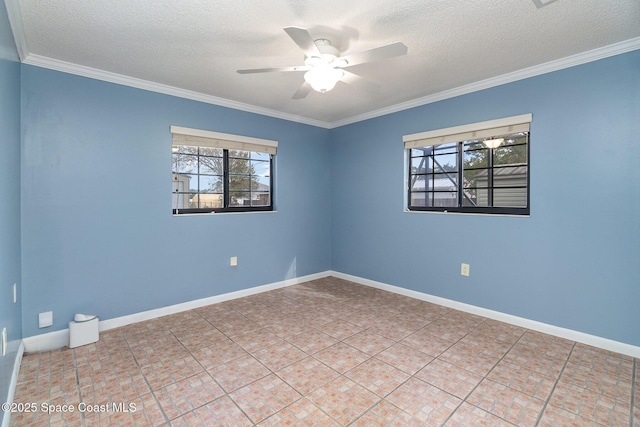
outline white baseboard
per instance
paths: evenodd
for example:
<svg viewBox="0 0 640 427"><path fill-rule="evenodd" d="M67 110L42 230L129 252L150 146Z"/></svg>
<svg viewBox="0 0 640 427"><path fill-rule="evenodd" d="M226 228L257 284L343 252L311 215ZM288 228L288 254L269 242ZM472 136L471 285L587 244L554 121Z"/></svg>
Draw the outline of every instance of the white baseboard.
<svg viewBox="0 0 640 427"><path fill-rule="evenodd" d="M640 358L640 347L536 321L476 306L372 280L335 271L330 270L323 272L224 294L191 301L102 321L99 324L100 331L104 331L208 305L248 296L321 278L332 276L364 285L425 301L536 331L567 339L633 357ZM69 329L23 338L24 351L29 352L46 351L61 348L68 345L69 339Z"/></svg>
<svg viewBox="0 0 640 427"><path fill-rule="evenodd" d="M313 274L264 285L254 287L247 289L195 300L160 308L100 321L99 328L100 332L156 318L213 304L248 296L305 282L329 276L331 271L326 271L319 273ZM34 352L47 351L61 348L69 345L69 328L29 337L23 339L25 352Z"/></svg>
<svg viewBox="0 0 640 427"><path fill-rule="evenodd" d="M14 366L11 378L7 397L6 402L11 403L13 402L19 374L19 371L21 364L22 357L25 349L23 340L21 340L18 349L14 363ZM11 412L4 412L4 416L2 420L2 427L9 427L10 424Z"/></svg>
<svg viewBox="0 0 640 427"><path fill-rule="evenodd" d="M640 347L556 326L504 313L420 292L335 271L329 271L331 276L402 295L477 315L551 335L567 339L636 358L640 358Z"/></svg>

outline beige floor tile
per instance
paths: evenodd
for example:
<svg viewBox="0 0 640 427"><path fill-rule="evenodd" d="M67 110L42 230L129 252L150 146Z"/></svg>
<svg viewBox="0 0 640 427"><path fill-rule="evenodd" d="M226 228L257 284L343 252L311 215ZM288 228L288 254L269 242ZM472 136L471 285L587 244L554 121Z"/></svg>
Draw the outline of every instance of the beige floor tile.
<svg viewBox="0 0 640 427"><path fill-rule="evenodd" d="M431 335L433 335L446 341L456 341L460 339L470 332L474 328L457 321L453 319L449 319L441 317L426 325L423 329ZM455 311L449 312L454 313Z"/></svg>
<svg viewBox="0 0 640 427"><path fill-rule="evenodd" d="M208 370L209 373L218 384L228 393L238 389L268 375L272 372L251 355L245 355L214 367Z"/></svg>
<svg viewBox="0 0 640 427"><path fill-rule="evenodd" d="M628 378L621 377L618 372L611 370L608 372L592 369L584 365L578 364L569 364L560 378L560 382L591 390L603 395L611 397L617 400L626 401L630 401L632 392L632 386Z"/></svg>
<svg viewBox="0 0 640 427"><path fill-rule="evenodd" d="M443 339L431 334L425 327L409 335L400 341L400 343L413 348L434 357L438 357L456 343L456 340L450 339Z"/></svg>
<svg viewBox="0 0 640 427"><path fill-rule="evenodd" d="M390 394L386 400L410 415L416 420L424 425L437 426L443 425L449 417L459 406L462 400L438 388L416 378L411 378Z"/></svg>
<svg viewBox="0 0 640 427"><path fill-rule="evenodd" d="M504 357L504 361L535 371L553 379L557 379L562 371L566 363L566 358L560 358L549 355L544 349L537 350L532 344L523 345L517 343Z"/></svg>
<svg viewBox="0 0 640 427"><path fill-rule="evenodd" d="M205 370L209 370L219 365L246 355L248 354L244 349L229 339L198 349L192 352L192 353L195 358L202 366Z"/></svg>
<svg viewBox="0 0 640 427"><path fill-rule="evenodd" d="M510 388L502 384L490 380L485 379L480 384L467 399L467 402L495 415L514 424L524 426L534 426L544 406L544 401Z"/></svg>
<svg viewBox="0 0 640 427"><path fill-rule="evenodd" d="M275 334L281 338L286 339L306 332L309 330L307 326L301 323L300 321L289 316L284 316L284 319L275 319L263 322L261 324L264 328Z"/></svg>
<svg viewBox="0 0 640 427"><path fill-rule="evenodd" d="M402 411L397 407L383 400L377 404L351 424L352 426L361 427L370 427L374 426L381 427L423 427L425 424L406 412Z"/></svg>
<svg viewBox="0 0 640 427"><path fill-rule="evenodd" d="M125 403L120 406L107 406L106 408L98 407L89 410L89 406L84 413L85 421L87 426L112 427L137 426L157 426L165 423L168 421L165 417L153 394L148 394Z"/></svg>
<svg viewBox="0 0 640 427"><path fill-rule="evenodd" d="M93 375L79 382L80 392L83 402L94 404L103 404L109 402L128 401L137 397L142 396L151 392L150 388L147 381L142 373L130 374L126 372L118 373L111 373L103 376Z"/></svg>
<svg viewBox="0 0 640 427"><path fill-rule="evenodd" d="M618 377L626 379L631 379L633 374L633 358L583 344L577 343L573 352L569 360L569 365L577 364L592 370L603 372L612 377Z"/></svg>
<svg viewBox="0 0 640 427"><path fill-rule="evenodd" d="M255 424L276 413L301 398L301 395L275 375L270 373L270 375L243 387L229 394L229 396Z"/></svg>
<svg viewBox="0 0 640 427"><path fill-rule="evenodd" d="M301 394L305 396L322 386L338 377L340 374L320 361L312 357L308 357L275 372L277 375L294 388Z"/></svg>
<svg viewBox="0 0 640 427"><path fill-rule="evenodd" d="M344 340L343 342L364 352L373 356L396 343L392 340L374 332L370 329L367 329L352 336Z"/></svg>
<svg viewBox="0 0 640 427"><path fill-rule="evenodd" d="M471 345L462 342L458 342L452 346L439 356L440 359L478 375L485 376L497 363L501 356L501 353L487 353Z"/></svg>
<svg viewBox="0 0 640 427"><path fill-rule="evenodd" d="M224 395L224 392L207 372L202 372L193 376L169 385L159 390L154 393L160 405L167 417L171 420L187 413L194 409L213 401Z"/></svg>
<svg viewBox="0 0 640 427"><path fill-rule="evenodd" d="M478 375L439 359L435 359L420 371L416 373L415 377L425 382L435 386L461 399L466 398L471 392L482 380L482 376Z"/></svg>
<svg viewBox="0 0 640 427"><path fill-rule="evenodd" d="M284 426L294 426L298 425L312 427L337 427L341 425L334 421L324 412L306 398L303 398L290 405L258 424L258 427L266 427L271 426L275 427Z"/></svg>
<svg viewBox="0 0 640 427"><path fill-rule="evenodd" d="M250 353L254 353L268 347L276 345L280 345L284 343L283 339L265 328L261 328L245 334L240 334L234 337L233 340L236 344L240 345L243 349Z"/></svg>
<svg viewBox="0 0 640 427"><path fill-rule="evenodd" d="M487 376L487 378L516 390L537 398L546 401L550 395L555 385L555 378L546 376L540 373L519 365L514 364L503 360L497 364L493 370Z"/></svg>
<svg viewBox="0 0 640 427"><path fill-rule="evenodd" d="M218 342L227 340L229 338L210 324L209 325L209 329L195 332L190 330L188 332L174 333L177 339L190 351L194 351L201 348L217 344Z"/></svg>
<svg viewBox="0 0 640 427"><path fill-rule="evenodd" d="M355 348L343 343L338 343L317 353L312 357L314 357L338 372L343 373L357 366L371 357L363 352Z"/></svg>
<svg viewBox="0 0 640 427"><path fill-rule="evenodd" d="M381 397L384 397L394 390L408 379L411 378L409 374L386 363L381 360L375 358L371 358L354 368L346 372L345 376L349 378Z"/></svg>
<svg viewBox="0 0 640 427"><path fill-rule="evenodd" d="M447 427L513 427L514 425L505 420L498 417L480 408L464 402L447 421L444 426Z"/></svg>
<svg viewBox="0 0 640 427"><path fill-rule="evenodd" d="M275 371L283 368L305 358L308 355L287 341L282 343L271 346L258 351L253 354L254 357L268 368Z"/></svg>
<svg viewBox="0 0 640 427"><path fill-rule="evenodd" d="M628 425L630 418L631 404L630 400L618 400L594 390L587 389L571 384L559 382L551 396L549 404L568 411L581 417L605 425L619 426Z"/></svg>
<svg viewBox="0 0 640 427"><path fill-rule="evenodd" d="M249 427L254 425L229 397L224 396L184 415L170 422L171 427L196 427L219 426Z"/></svg>
<svg viewBox="0 0 640 427"><path fill-rule="evenodd" d="M87 412L48 413L41 411L12 413L10 427L39 426L256 426L304 425L319 426L474 426L527 427L640 426L640 366L637 359L415 299L332 277L328 277L101 332L99 341L82 347L23 355L14 398L15 403L90 405Z"/></svg>
<svg viewBox="0 0 640 427"><path fill-rule="evenodd" d="M545 409L538 425L538 427L600 427L604 425L595 422L595 421L585 418L566 410L556 407L552 405L548 405Z"/></svg>
<svg viewBox="0 0 640 427"><path fill-rule="evenodd" d="M152 390L156 390L170 384L187 378L203 371L201 364L195 358L189 354L185 354L178 358L172 357L164 358L150 365L142 367L142 372Z"/></svg>
<svg viewBox="0 0 640 427"><path fill-rule="evenodd" d="M346 425L362 415L375 404L379 402L380 398L373 393L349 379L344 377L339 377L334 380L324 385L307 396L309 400L319 407L333 419L342 425Z"/></svg>
<svg viewBox="0 0 640 427"><path fill-rule="evenodd" d="M297 347L301 350L308 354L313 354L337 343L338 340L325 333L314 328L303 333L287 338L287 341Z"/></svg>
<svg viewBox="0 0 640 427"><path fill-rule="evenodd" d="M370 331L381 335L394 341L400 341L425 326L429 321L424 318L414 315L412 316L400 315L392 318L386 319L369 328Z"/></svg>
<svg viewBox="0 0 640 427"><path fill-rule="evenodd" d="M351 336L365 329L364 327L359 326L355 324L342 319L338 319L330 322L323 325L319 330L329 335L338 340L342 340Z"/></svg>
<svg viewBox="0 0 640 427"><path fill-rule="evenodd" d="M425 353L399 343L392 346L375 356L377 358L405 372L410 375L413 375L433 360L433 358Z"/></svg>

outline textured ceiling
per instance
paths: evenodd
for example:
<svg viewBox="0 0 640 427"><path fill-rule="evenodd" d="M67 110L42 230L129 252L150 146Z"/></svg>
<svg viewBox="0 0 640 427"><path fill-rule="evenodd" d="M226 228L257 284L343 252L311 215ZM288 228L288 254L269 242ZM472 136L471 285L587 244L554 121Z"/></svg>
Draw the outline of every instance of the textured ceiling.
<svg viewBox="0 0 640 427"><path fill-rule="evenodd" d="M380 111L497 77L509 75L568 57L622 43L627 50L640 48L640 0L557 0L540 9L530 0L218 0L194 0L186 2L171 0L5 0L15 37L24 62L67 69L80 74L95 70L199 94L211 102L227 100L240 106L253 106L264 111L329 127ZM399 41L408 46L407 56L351 67L350 71L382 84L377 92L365 92L340 82L333 91L323 94L312 92L303 100L290 99L303 81L303 72L240 75L237 69L303 65L304 54L282 29L289 26L306 27L314 39L327 37L344 55Z"/></svg>

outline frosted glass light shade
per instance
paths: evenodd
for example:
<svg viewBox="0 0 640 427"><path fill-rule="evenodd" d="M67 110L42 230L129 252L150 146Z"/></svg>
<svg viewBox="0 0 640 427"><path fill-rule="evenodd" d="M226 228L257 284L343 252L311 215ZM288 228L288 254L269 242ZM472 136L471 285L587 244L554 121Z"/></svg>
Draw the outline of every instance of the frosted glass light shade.
<svg viewBox="0 0 640 427"><path fill-rule="evenodd" d="M492 139L484 140L483 143L489 148L494 149L501 145L504 140L503 138L496 138Z"/></svg>
<svg viewBox="0 0 640 427"><path fill-rule="evenodd" d="M306 72L304 76L305 81L309 83L314 90L323 93L329 91L334 88L336 84L342 77L344 73L340 70L330 67L322 66L318 66L309 71Z"/></svg>

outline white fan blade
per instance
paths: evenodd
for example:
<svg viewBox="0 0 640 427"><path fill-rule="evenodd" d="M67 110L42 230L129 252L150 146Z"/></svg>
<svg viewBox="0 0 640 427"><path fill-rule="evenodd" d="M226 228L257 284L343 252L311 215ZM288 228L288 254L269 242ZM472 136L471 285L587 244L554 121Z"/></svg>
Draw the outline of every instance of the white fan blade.
<svg viewBox="0 0 640 427"><path fill-rule="evenodd" d="M407 46L400 42L396 42L391 44L356 53L340 58L347 61L347 66L357 65L368 62L381 60L403 55L407 53L408 49Z"/></svg>
<svg viewBox="0 0 640 427"><path fill-rule="evenodd" d="M290 67L275 67L271 68L251 69L247 69L237 70L238 73L243 74L259 73L274 72L280 72L303 71L307 71L311 68L307 66L292 66Z"/></svg>
<svg viewBox="0 0 640 427"><path fill-rule="evenodd" d="M380 88L379 84L347 71L343 69L341 70L344 74L341 81L357 88L364 91L371 92L376 91Z"/></svg>
<svg viewBox="0 0 640 427"><path fill-rule="evenodd" d="M293 96L292 99L301 99L307 96L307 94L311 91L312 87L309 83L305 81L296 92Z"/></svg>
<svg viewBox="0 0 640 427"><path fill-rule="evenodd" d="M313 39L306 29L301 28L297 27L287 27L283 29L287 32L287 33L298 46L304 51L306 56L309 57L316 56L321 58L322 54L316 45Z"/></svg>

